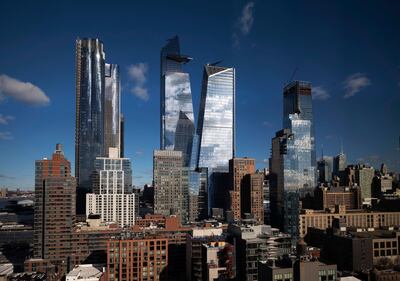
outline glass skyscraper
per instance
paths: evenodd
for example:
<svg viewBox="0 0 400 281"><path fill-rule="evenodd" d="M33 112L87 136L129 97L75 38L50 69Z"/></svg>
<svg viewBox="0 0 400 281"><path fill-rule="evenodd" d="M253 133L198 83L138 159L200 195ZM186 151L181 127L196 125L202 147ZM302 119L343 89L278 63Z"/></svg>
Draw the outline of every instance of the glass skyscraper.
<svg viewBox="0 0 400 281"><path fill-rule="evenodd" d="M163 150L171 150L182 151L184 159L184 165L189 167L194 129L194 117L191 91L189 74L182 71L182 65L189 62L191 58L180 54L179 38L176 36L167 41L167 44L161 49L161 82L160 80L161 89L160 140L160 148Z"/></svg>
<svg viewBox="0 0 400 281"><path fill-rule="evenodd" d="M276 133L276 137L272 139L272 146L270 162L270 183L271 213L274 215L272 223L276 226L282 228L284 232L289 233L294 238L298 237L299 230L298 225L299 225L300 199L313 192L316 185L316 166L314 133L312 109L311 83L295 81L284 87L284 112L283 121L284 129Z"/></svg>
<svg viewBox="0 0 400 281"><path fill-rule="evenodd" d="M105 54L103 48L103 43L98 39L77 39L76 44L76 114L75 155L75 175L77 179L79 187L90 191L91 183L90 176L94 169L94 162L96 157L104 155L104 103L105 81Z"/></svg>
<svg viewBox="0 0 400 281"><path fill-rule="evenodd" d="M120 129L121 124L120 109L120 86L119 69L118 65L114 64L105 64L105 92L104 115L104 130L105 136L104 146L104 151L108 152L110 147L118 148L119 152L119 156L121 155L120 138L121 138Z"/></svg>
<svg viewBox="0 0 400 281"><path fill-rule="evenodd" d="M77 193L77 214L85 214L85 194L91 191L92 185L91 176L95 169L94 164L97 157L101 157L107 155L109 147L113 147L118 148L121 156L121 143L123 143L121 136L120 89L120 84L119 69L116 64L105 64L105 55L102 42L98 39L78 39L76 41L76 120L75 143L75 175L77 179L78 186Z"/></svg>
<svg viewBox="0 0 400 281"><path fill-rule="evenodd" d="M283 128L289 128L291 125L290 115L297 113L300 119L305 120L309 120L311 123L311 128L312 154L312 161L314 168L316 165L316 153L315 148L314 125L313 119L312 98L312 88L311 83L302 81L293 81L285 86L283 95L284 99L283 108Z"/></svg>
<svg viewBox="0 0 400 281"><path fill-rule="evenodd" d="M220 173L229 172L229 160L234 157L235 123L235 68L223 67L207 64L204 69L197 131L198 139L198 145L197 168L208 168L208 203L209 208L214 207L214 200L215 192L219 187L211 180L215 172Z"/></svg>

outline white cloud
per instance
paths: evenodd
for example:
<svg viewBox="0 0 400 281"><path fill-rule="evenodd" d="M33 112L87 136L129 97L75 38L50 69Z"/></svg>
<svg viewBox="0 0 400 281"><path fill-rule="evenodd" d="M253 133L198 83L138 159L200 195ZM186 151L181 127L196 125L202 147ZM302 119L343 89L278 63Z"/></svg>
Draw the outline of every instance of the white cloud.
<svg viewBox="0 0 400 281"><path fill-rule="evenodd" d="M131 92L137 97L144 101L148 101L149 100L149 96L148 91L147 89L142 87L143 86L135 86L135 87L131 89Z"/></svg>
<svg viewBox="0 0 400 281"><path fill-rule="evenodd" d="M146 63L141 62L130 66L128 68L128 73L129 77L135 84L135 85L131 90L132 93L137 97L145 101L149 101L149 95L148 90L145 86L147 79L148 64Z"/></svg>
<svg viewBox="0 0 400 281"><path fill-rule="evenodd" d="M343 82L343 86L346 91L345 95L342 97L346 98L349 98L353 96L364 88L372 84L370 80L365 74L361 73L356 73L351 75Z"/></svg>
<svg viewBox="0 0 400 281"><path fill-rule="evenodd" d="M241 36L245 36L249 34L252 28L254 21L254 6L255 6L254 2L248 2L243 8L240 16L237 20L235 27L235 31L233 32L232 37L234 47L239 47L240 43L240 38Z"/></svg>
<svg viewBox="0 0 400 281"><path fill-rule="evenodd" d="M254 19L253 12L254 6L254 2L249 2L243 8L241 17L239 19L239 23L240 31L241 31L243 35L247 35L250 32L253 25Z"/></svg>
<svg viewBox="0 0 400 281"><path fill-rule="evenodd" d="M326 100L330 98L331 96L328 91L324 88L320 86L317 86L312 88L312 98L316 100Z"/></svg>
<svg viewBox="0 0 400 281"><path fill-rule="evenodd" d="M8 76L4 74L0 74L0 92L1 96L0 100L9 97L21 102L32 105L37 105L42 106L49 105L50 101L49 97L38 87L29 82L23 82L16 79Z"/></svg>
<svg viewBox="0 0 400 281"><path fill-rule="evenodd" d="M0 140L11 140L13 139L13 135L9 132L0 132Z"/></svg>
<svg viewBox="0 0 400 281"><path fill-rule="evenodd" d="M9 121L11 121L15 119L15 117L10 115L6 115L0 114L0 124L3 125L8 125L9 123Z"/></svg>
<svg viewBox="0 0 400 281"><path fill-rule="evenodd" d="M263 121L263 126L270 127L274 126L273 125L271 122L267 121Z"/></svg>

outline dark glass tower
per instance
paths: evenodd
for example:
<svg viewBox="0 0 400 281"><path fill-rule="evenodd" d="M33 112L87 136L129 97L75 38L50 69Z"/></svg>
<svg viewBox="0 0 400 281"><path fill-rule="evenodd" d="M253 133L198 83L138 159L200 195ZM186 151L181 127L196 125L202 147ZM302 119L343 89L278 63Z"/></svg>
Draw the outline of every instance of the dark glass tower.
<svg viewBox="0 0 400 281"><path fill-rule="evenodd" d="M98 39L77 39L76 44L76 128L75 151L76 155L75 160L75 174L79 187L85 189L90 190L91 185L90 176L94 168L94 160L99 156L104 155L104 102L105 80L105 55L103 49L103 43Z"/></svg>
<svg viewBox="0 0 400 281"><path fill-rule="evenodd" d="M182 151L184 154L184 164L188 167L190 160L191 148L193 140L194 120L193 108L189 74L182 71L182 65L192 60L187 56L180 55L179 38L176 36L167 41L167 44L161 49L161 86L160 139L160 148L163 150L171 150ZM177 134L178 125L180 125L179 134ZM190 150L186 150L189 146Z"/></svg>
<svg viewBox="0 0 400 281"><path fill-rule="evenodd" d="M206 65L204 70L197 131L198 139L198 147L197 168L208 168L208 188L209 208L215 207L214 197L220 187L216 186L216 182L213 181L214 173L225 173L229 172L229 160L234 157L235 125L235 68L223 67L212 65Z"/></svg>

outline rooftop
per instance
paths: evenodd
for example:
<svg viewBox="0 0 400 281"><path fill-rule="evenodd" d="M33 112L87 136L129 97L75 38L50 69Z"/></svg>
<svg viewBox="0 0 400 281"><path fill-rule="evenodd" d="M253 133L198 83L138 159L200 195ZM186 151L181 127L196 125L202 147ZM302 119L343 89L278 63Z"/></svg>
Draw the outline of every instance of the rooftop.
<svg viewBox="0 0 400 281"><path fill-rule="evenodd" d="M81 265L78 265L72 270L67 274L67 277L77 277L77 279L81 279L97 277L98 278L102 276L103 274L103 270L102 272L99 268L92 264L85 264Z"/></svg>

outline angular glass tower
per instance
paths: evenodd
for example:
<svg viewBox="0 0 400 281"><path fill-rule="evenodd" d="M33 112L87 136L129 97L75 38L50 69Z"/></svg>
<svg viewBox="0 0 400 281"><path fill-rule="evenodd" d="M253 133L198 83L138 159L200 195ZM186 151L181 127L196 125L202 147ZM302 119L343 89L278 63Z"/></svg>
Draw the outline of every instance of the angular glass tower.
<svg viewBox="0 0 400 281"><path fill-rule="evenodd" d="M104 113L104 151L108 152L110 147L118 148L119 152L119 156L121 157L121 144L120 146L121 139L120 128L121 124L120 107L120 86L119 69L118 65L114 64L105 64L105 90Z"/></svg>
<svg viewBox="0 0 400 281"><path fill-rule="evenodd" d="M103 49L103 43L98 39L77 39L76 44L76 121L75 144L75 174L79 187L86 190L90 190L91 186L90 176L94 169L94 162L96 157L104 155L104 103L105 81L105 55ZM77 212L83 211L78 208Z"/></svg>
<svg viewBox="0 0 400 281"><path fill-rule="evenodd" d="M208 186L209 208L214 207L214 198L215 192L218 187L212 182L213 173L229 172L229 160L234 157L235 125L235 68L223 67L207 64L204 69L197 131L198 139L198 147L197 168L208 168Z"/></svg>
<svg viewBox="0 0 400 281"><path fill-rule="evenodd" d="M270 180L271 213L274 214L273 221L273 225L277 227L282 228L284 232L291 234L293 238L299 237L298 226L299 222L300 200L307 194L311 194L316 185L315 168L312 164L312 160L311 151L312 147L310 129L312 123L308 120L301 120L298 114L289 114L290 123L289 127L276 133L276 137L272 139L272 150L270 161L271 165L270 170L271 173Z"/></svg>
<svg viewBox="0 0 400 281"><path fill-rule="evenodd" d="M182 71L182 65L189 62L191 58L180 54L179 38L176 36L168 40L167 44L161 49L161 79L160 83L161 87L160 138L160 148L163 150L175 150L183 152L185 166L189 166L193 138L194 124L194 119L192 99L189 74ZM177 134L178 124L179 126L179 133Z"/></svg>
<svg viewBox="0 0 400 281"><path fill-rule="evenodd" d="M312 156L312 162L315 168L316 164L315 137L314 130L313 111L312 106L312 88L311 83L302 81L294 81L289 83L284 87L284 91L283 96L284 96L283 111L283 128L290 128L291 124L290 115L293 114L298 114L298 117L303 120L309 120L311 123L311 128Z"/></svg>

